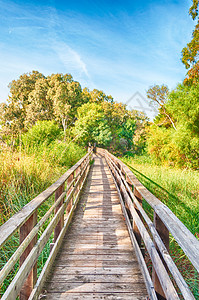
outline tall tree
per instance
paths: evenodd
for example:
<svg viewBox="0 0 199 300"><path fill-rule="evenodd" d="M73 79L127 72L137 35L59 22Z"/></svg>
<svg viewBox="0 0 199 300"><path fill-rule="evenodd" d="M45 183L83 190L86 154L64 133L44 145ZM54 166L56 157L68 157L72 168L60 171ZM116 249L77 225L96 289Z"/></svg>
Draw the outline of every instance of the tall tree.
<svg viewBox="0 0 199 300"><path fill-rule="evenodd" d="M10 84L9 86L10 90L10 94L8 100L8 104L5 108L5 112L3 118L1 118L1 122L3 123L3 127L9 128L12 133L14 134L20 131L24 131L25 125L26 116L27 108L30 103L29 95L35 88L35 84L38 79L45 78L43 74L42 74L37 71L32 71L32 72L25 74L21 75L18 80L13 80Z"/></svg>
<svg viewBox="0 0 199 300"><path fill-rule="evenodd" d="M195 29L194 30L192 34L192 38L190 42L188 43L186 47L183 48L182 53L182 61L187 69L189 70L185 79L184 83L187 84L192 84L194 78L194 81L199 80L199 68L198 64L199 44L199 23L198 12L199 0L193 0L192 6L190 7L189 14L191 15L192 19L196 21Z"/></svg>
<svg viewBox="0 0 199 300"><path fill-rule="evenodd" d="M151 104L159 110L160 114L160 115L164 115L170 122L175 130L176 130L176 127L168 110L166 106L166 101L167 103L169 91L167 86L165 85L160 85L162 86L157 85L153 85L155 86L150 87L147 92L147 98L150 99ZM162 121L165 122L165 120Z"/></svg>
<svg viewBox="0 0 199 300"><path fill-rule="evenodd" d="M89 142L93 143L97 143L98 145L105 146L107 147L112 139L112 135L111 132L110 127L105 117L105 115L101 105L97 103L87 103L83 105L78 109L77 118L77 120L73 131L76 139L83 145L88 145Z"/></svg>
<svg viewBox="0 0 199 300"><path fill-rule="evenodd" d="M53 107L51 99L47 97L47 93L49 88L48 82L46 78L38 78L35 84L34 90L33 90L29 93L28 100L29 104L28 104L26 109L25 126L26 129L30 128L33 125L38 121L47 120L53 120L54 118L53 111Z"/></svg>
<svg viewBox="0 0 199 300"><path fill-rule="evenodd" d="M80 106L84 103L84 99L82 97L82 91L81 86L78 82L74 81L70 74L54 74L48 78L50 89L49 87L48 94L48 98L52 100L55 119L62 124L65 133L67 126L74 124L76 115L77 109Z"/></svg>

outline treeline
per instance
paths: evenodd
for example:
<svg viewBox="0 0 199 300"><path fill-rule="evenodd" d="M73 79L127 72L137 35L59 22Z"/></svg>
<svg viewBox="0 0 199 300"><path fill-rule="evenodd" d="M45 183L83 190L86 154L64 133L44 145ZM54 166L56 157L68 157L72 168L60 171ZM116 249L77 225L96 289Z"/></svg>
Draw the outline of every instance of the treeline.
<svg viewBox="0 0 199 300"><path fill-rule="evenodd" d="M158 105L159 109L159 113L148 129L147 140L147 148L148 152L152 157L155 162L163 163L167 163L172 166L189 167L196 169L199 167L199 83L197 82L188 85L185 80L185 83L179 84L176 89L170 92L168 90L164 85L160 86L156 85L149 89L147 93L148 97L154 105Z"/></svg>
<svg viewBox="0 0 199 300"><path fill-rule="evenodd" d="M54 74L46 77L37 71L33 71L30 73L21 75L19 79L12 81L10 85L10 92L8 104L1 104L0 110L1 132L1 140L10 145L19 144L19 140L24 145L36 144L46 141L46 143L55 139L65 140L66 142L74 141L81 146L87 146L89 142L95 143L99 146L108 148L118 154L123 154L129 151L140 153L145 148L145 128L148 123L147 117L141 112L128 110L125 104L115 102L111 96L107 96L104 92L96 89L90 91L86 88L82 89L80 83L74 80L70 74Z"/></svg>
<svg viewBox="0 0 199 300"><path fill-rule="evenodd" d="M111 96L107 96L104 92L96 89L90 91L86 88L82 89L80 83L74 80L70 74L53 74L47 77L35 70L30 73L21 75L20 78L11 82L8 104L3 103L0 107L1 140L8 145L29 147L41 145L48 145L56 140L56 147L64 148L67 144L74 142L80 146L87 147L89 142L98 146L107 148L118 155L130 155L146 153L152 158L155 163L167 164L173 166L198 168L199 162L199 86L197 76L190 82L187 77L183 83L178 85L176 89L170 92L165 85L160 86L155 85L147 91L147 97L159 112L153 122L149 122L148 118L141 112L127 109L126 105L116 102Z"/></svg>

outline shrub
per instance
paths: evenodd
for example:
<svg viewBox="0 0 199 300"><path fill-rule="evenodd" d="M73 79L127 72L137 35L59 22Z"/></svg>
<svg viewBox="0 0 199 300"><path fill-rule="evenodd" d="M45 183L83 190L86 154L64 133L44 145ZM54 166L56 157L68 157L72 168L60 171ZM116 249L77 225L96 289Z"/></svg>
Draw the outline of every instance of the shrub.
<svg viewBox="0 0 199 300"><path fill-rule="evenodd" d="M61 131L58 125L53 121L48 121L44 120L46 121L39 121L31 128L30 128L28 132L23 135L22 136L22 142L24 146L31 146L31 145L35 146L40 145L44 143L47 145L48 145L53 141L59 136Z"/></svg>

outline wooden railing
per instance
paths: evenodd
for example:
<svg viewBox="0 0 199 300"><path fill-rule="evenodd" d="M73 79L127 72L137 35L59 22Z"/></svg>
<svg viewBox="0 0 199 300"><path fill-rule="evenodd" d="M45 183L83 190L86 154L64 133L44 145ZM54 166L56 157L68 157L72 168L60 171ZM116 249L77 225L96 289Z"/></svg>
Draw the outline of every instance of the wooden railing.
<svg viewBox="0 0 199 300"><path fill-rule="evenodd" d="M90 167L90 162L92 158L93 150L90 148L88 153L77 163L53 184L30 202L4 224L0 228L0 250L15 233L19 232L19 241L20 245L12 256L4 266L0 272L0 286L19 260L20 265L18 271L3 295L1 300L14 300L19 296L21 300L30 299L37 299L41 291L42 285L45 280L48 273L56 256L77 204L80 192L82 188ZM51 252L38 279L37 277L37 261L39 256L52 235L54 230L54 238L51 244ZM55 193L55 202L41 219L37 222L37 210ZM47 226L38 240L37 237L39 230L48 222Z"/></svg>
<svg viewBox="0 0 199 300"><path fill-rule="evenodd" d="M192 265L199 271L199 242L194 236L172 212L171 210L144 187L125 164L106 150L97 148L97 153L105 157L116 183L120 197L122 207L131 240L134 246L142 272L145 278L146 284L150 299L180 299L176 286L185 300L195 299L183 277L176 266L169 253L169 233L170 233L189 259ZM151 277L144 258L144 252L140 245L143 244L150 257L153 268L153 273ZM141 205L143 198L150 205L154 212L153 223Z"/></svg>

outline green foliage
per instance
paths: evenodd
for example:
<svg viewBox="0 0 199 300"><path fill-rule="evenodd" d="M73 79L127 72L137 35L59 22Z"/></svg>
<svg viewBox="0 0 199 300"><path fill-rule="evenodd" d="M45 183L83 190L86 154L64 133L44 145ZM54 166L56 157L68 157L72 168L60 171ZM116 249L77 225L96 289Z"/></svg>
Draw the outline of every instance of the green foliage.
<svg viewBox="0 0 199 300"><path fill-rule="evenodd" d="M36 71L32 71L31 73L21 75L18 80L13 80L10 85L10 95L8 101L8 105L1 105L0 112L1 110L1 124L4 131L9 130L11 134L17 135L19 131L24 132L26 131L39 120L56 120L61 127L62 125L64 130L66 130L67 126L74 123L77 108L84 103L84 99L82 96L82 91L79 82L74 81L70 74L53 74L50 76L46 77L42 74Z"/></svg>
<svg viewBox="0 0 199 300"><path fill-rule="evenodd" d="M174 116L175 119L177 120L178 124L183 124L195 134L199 133L199 84L191 85L193 86L188 86L181 84L179 84L176 89L177 90L172 91L169 97L170 100L167 105L169 109Z"/></svg>
<svg viewBox="0 0 199 300"><path fill-rule="evenodd" d="M165 163L182 167L191 167L198 170L199 164L199 99L199 85L195 84L190 86L182 84L179 84L176 89L171 92L168 96L168 100L165 104L165 107L175 121L175 129L165 123L160 123L161 113L156 117L154 124L149 127L147 139L148 151L156 162L161 163Z"/></svg>
<svg viewBox="0 0 199 300"><path fill-rule="evenodd" d="M89 142L95 143L99 146L108 148L117 153L123 153L126 151L142 151L145 145L144 126L146 116L128 110L124 104L115 102L111 95L106 95L103 91L95 89L91 91L87 88L82 89L80 83L73 80L71 74L53 74L47 77L35 70L30 73L21 75L18 80L13 80L10 86L10 95L8 103L0 105L0 111L1 139L9 145L16 145L16 141L20 140L21 134L23 143L29 146L32 144L37 145L43 145L44 139L48 145L59 133L57 128L49 126L44 122L51 121L55 121L58 126L63 129L63 133L60 133L60 139L68 140L68 133L73 140L77 141L80 145L87 146ZM133 139L136 134L136 140Z"/></svg>
<svg viewBox="0 0 199 300"><path fill-rule="evenodd" d="M60 134L60 129L58 125L53 121L38 121L33 127L29 129L27 133L25 133L22 137L22 141L25 146L38 145L45 143L45 145L48 145L57 138Z"/></svg>
<svg viewBox="0 0 199 300"><path fill-rule="evenodd" d="M103 146L107 146L111 139L111 132L106 120L105 121L105 116L101 106L99 104L95 103L89 103L82 105L78 110L77 120L75 124L74 130L74 134L77 138L81 145L87 146L89 142L93 143L97 143L99 145Z"/></svg>
<svg viewBox="0 0 199 300"><path fill-rule="evenodd" d="M71 168L78 160L86 154L86 150L75 143L73 142L56 141L52 142L47 149L43 147L43 154L44 152L46 156L47 155L49 161L51 161L54 165L58 164L60 166Z"/></svg>
<svg viewBox="0 0 199 300"><path fill-rule="evenodd" d="M172 142L171 137L174 131L173 129L167 129L163 127L159 127L155 125L152 125L148 130L147 142L147 146L148 152L151 156L151 157L156 163L160 164L164 164L166 163L170 165L175 165L176 161L181 155L179 151L174 142Z"/></svg>
<svg viewBox="0 0 199 300"><path fill-rule="evenodd" d="M158 118L156 118L156 122L157 124L157 120L160 124L165 124L170 123L170 125L172 125L175 130L176 128L174 122L172 119L171 115L166 105L168 98L169 91L167 86L163 85L159 86L160 85L155 85L147 90L147 98L151 100L150 101L151 105L158 109L159 113L159 114Z"/></svg>
<svg viewBox="0 0 199 300"><path fill-rule="evenodd" d="M194 19L196 24L193 32L191 41L187 44L187 46L182 49L182 61L186 68L188 69L187 76L184 81L184 83L189 85L193 83L195 83L199 81L199 66L198 62L199 46L199 26L198 9L199 1L197 0L193 0L192 6L190 8L189 13L192 17L193 21Z"/></svg>
<svg viewBox="0 0 199 300"><path fill-rule="evenodd" d="M133 140L134 135L136 127L136 123L135 119L130 119L129 117L126 122L122 124L120 132L120 137L126 140L127 146L127 150L130 150L132 148Z"/></svg>

